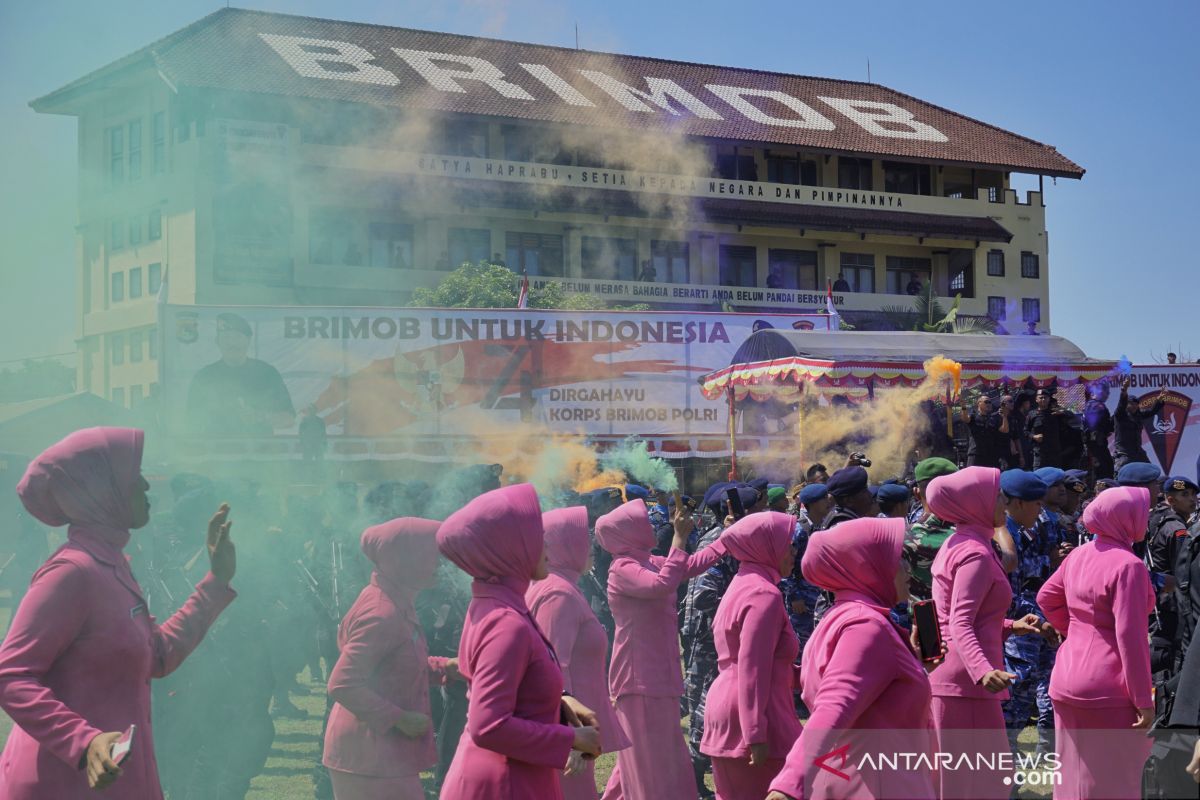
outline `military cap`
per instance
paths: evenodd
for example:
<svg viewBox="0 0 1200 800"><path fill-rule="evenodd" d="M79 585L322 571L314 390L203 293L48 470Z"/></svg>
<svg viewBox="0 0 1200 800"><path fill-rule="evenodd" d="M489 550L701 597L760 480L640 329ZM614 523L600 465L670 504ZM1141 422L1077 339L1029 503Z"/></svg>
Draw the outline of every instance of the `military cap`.
<svg viewBox="0 0 1200 800"><path fill-rule="evenodd" d="M696 502L690 495L681 495L681 501L685 507L694 510L696 507ZM675 495L671 494L668 498L667 505L669 508L675 506Z"/></svg>
<svg viewBox="0 0 1200 800"><path fill-rule="evenodd" d="M950 460L938 457L924 459L916 464L914 471L915 480L920 483L945 475L953 474L958 471L957 466Z"/></svg>
<svg viewBox="0 0 1200 800"><path fill-rule="evenodd" d="M756 491L760 494L766 494L769 484L769 478L761 477L752 480L747 483L748 486Z"/></svg>
<svg viewBox="0 0 1200 800"><path fill-rule="evenodd" d="M1018 469L1011 469L1002 473L1000 479L1000 488L1005 495L1017 499L1029 501L1043 499L1049 487L1037 474Z"/></svg>
<svg viewBox="0 0 1200 800"><path fill-rule="evenodd" d="M819 501L825 498L829 493L825 484L817 483L806 485L799 493L799 497L800 503L805 505Z"/></svg>
<svg viewBox="0 0 1200 800"><path fill-rule="evenodd" d="M1054 467L1044 467L1034 471L1034 474L1038 476L1048 487L1052 487L1066 480L1067 474L1064 470Z"/></svg>
<svg viewBox="0 0 1200 800"><path fill-rule="evenodd" d="M1084 493L1087 488L1087 472L1083 470L1067 470L1066 473L1065 485L1067 489L1078 494Z"/></svg>
<svg viewBox="0 0 1200 800"><path fill-rule="evenodd" d="M837 498L848 497L858 493L867 488L868 484L868 472L860 466L850 466L837 470L830 478L826 486L830 494Z"/></svg>
<svg viewBox="0 0 1200 800"><path fill-rule="evenodd" d="M1172 492L1183 491L1190 489L1194 492L1200 491L1200 489L1195 482L1185 476L1179 475L1172 476L1165 481L1163 485L1163 491L1168 493Z"/></svg>
<svg viewBox="0 0 1200 800"><path fill-rule="evenodd" d="M642 486L635 484L627 484L625 487L625 496L627 502L639 499L644 500L648 500L650 496L649 490Z"/></svg>
<svg viewBox="0 0 1200 800"><path fill-rule="evenodd" d="M246 319L237 314L226 312L217 315L218 331L223 330L234 330L248 337L252 337L252 328Z"/></svg>
<svg viewBox="0 0 1200 800"><path fill-rule="evenodd" d="M1118 483L1123 486L1133 486L1158 483L1162 478L1161 470L1157 466L1144 462L1130 462L1121 468L1117 476Z"/></svg>
<svg viewBox="0 0 1200 800"><path fill-rule="evenodd" d="M889 505L904 502L911 500L911 493L907 486L895 483L884 483L878 488L877 499L880 504Z"/></svg>
<svg viewBox="0 0 1200 800"><path fill-rule="evenodd" d="M767 493L768 503L772 504L776 502L781 498L786 498L786 489L782 485L768 488Z"/></svg>

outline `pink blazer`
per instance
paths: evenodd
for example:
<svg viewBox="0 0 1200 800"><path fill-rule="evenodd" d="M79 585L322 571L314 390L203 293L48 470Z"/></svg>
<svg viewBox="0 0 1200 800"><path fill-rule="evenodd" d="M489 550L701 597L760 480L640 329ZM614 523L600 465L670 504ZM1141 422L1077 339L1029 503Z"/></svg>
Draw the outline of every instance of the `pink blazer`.
<svg viewBox="0 0 1200 800"><path fill-rule="evenodd" d="M928 677L883 608L873 607L873 601L864 598L844 599L840 596L807 643L802 661L803 700L813 713L788 756L786 764L770 787L791 797L857 798L861 797L932 798L936 796L931 772L926 768L858 770L855 762L866 752L934 753L930 709L931 692ZM817 765L820 758L849 744L847 761L828 757L825 762L848 777L843 778Z"/></svg>
<svg viewBox="0 0 1200 800"><path fill-rule="evenodd" d="M559 722L563 677L553 653L526 610L523 596L504 584L477 581L472 586L473 598L469 607L459 647L460 670L470 683L467 724L442 790L441 800L514 800L522 798L553 800L562 797L559 775L565 765L574 740L573 729Z"/></svg>
<svg viewBox="0 0 1200 800"><path fill-rule="evenodd" d="M978 683L989 671L1004 668L1003 641L1013 622L1005 617L1013 598L1010 584L990 544L969 533L957 532L949 537L937 553L932 567L933 581L932 593L943 638L948 648L947 659L929 675L934 695L1003 701L1009 697L1008 690L993 694Z"/></svg>
<svg viewBox="0 0 1200 800"><path fill-rule="evenodd" d="M794 664L800 645L785 613L777 583L778 575L757 564L743 563L720 603L714 622L714 633L719 672L707 695L704 731L700 752L715 757L746 758L751 744L768 743L770 758L784 758L802 729L794 709L793 688L796 682Z"/></svg>
<svg viewBox="0 0 1200 800"><path fill-rule="evenodd" d="M536 622L554 648L562 671L564 688L597 714L603 752L610 753L629 747L630 743L617 718L609 697L606 668L608 642L606 633L572 578L579 576L553 570L546 579L532 583L526 595L526 601Z"/></svg>
<svg viewBox="0 0 1200 800"><path fill-rule="evenodd" d="M1154 607L1154 594L1148 570L1128 545L1099 538L1073 551L1038 593L1038 603L1049 622L1066 637L1058 652L1050 683L1050 695L1053 700L1099 707L1149 707L1154 706L1147 634L1148 617Z"/></svg>
<svg viewBox="0 0 1200 800"><path fill-rule="evenodd" d="M394 727L404 711L430 715L429 680L442 680L447 659L428 656L424 636L412 604L401 606L381 588L378 574L374 574L343 620L338 635L340 655L328 681L328 693L334 704L328 721L322 764L331 769L374 777L399 777L416 775L438 762L432 731L416 739L404 735Z"/></svg>
<svg viewBox="0 0 1200 800"><path fill-rule="evenodd" d="M200 642L215 618L235 597L234 591L208 574L181 608L161 626L148 613L146 602L119 549L88 532L71 531L70 538L34 576L0 651L0 706L15 722L0 760L0 799L5 800L68 800L98 797L87 785L86 772L79 767L91 739L98 734L138 725L134 752L121 777L103 793L106 798L140 800L163 798L157 771L151 722L150 680L172 673Z"/></svg>

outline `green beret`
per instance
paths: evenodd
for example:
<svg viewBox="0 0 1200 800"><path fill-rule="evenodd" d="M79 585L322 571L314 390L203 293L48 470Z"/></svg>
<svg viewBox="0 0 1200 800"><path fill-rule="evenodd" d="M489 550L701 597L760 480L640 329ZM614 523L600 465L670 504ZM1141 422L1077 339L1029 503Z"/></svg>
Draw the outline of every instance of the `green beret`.
<svg viewBox="0 0 1200 800"><path fill-rule="evenodd" d="M938 457L924 459L915 466L914 475L916 482L921 483L942 476L955 473L959 470L954 463L947 459Z"/></svg>

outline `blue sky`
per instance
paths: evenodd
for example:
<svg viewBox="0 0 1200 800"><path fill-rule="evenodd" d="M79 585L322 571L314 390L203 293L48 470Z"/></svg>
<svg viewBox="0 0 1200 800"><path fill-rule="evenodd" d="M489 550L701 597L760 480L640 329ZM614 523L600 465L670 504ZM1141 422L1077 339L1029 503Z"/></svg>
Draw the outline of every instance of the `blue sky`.
<svg viewBox="0 0 1200 800"><path fill-rule="evenodd" d="M803 3L762 0L752 5L691 2L444 0L438 3L349 0L259 0L249 8L573 46L576 22L584 48L856 80L865 80L869 57L872 80L1047 143L1088 169L1083 181L1046 182L1052 329L1100 358L1128 354L1137 363L1161 361L1169 349L1200 359L1196 319L1200 274L1196 245L1200 167L1195 145L1200 129L1200 3L1030 2ZM75 120L35 114L27 102L217 9L222 4L192 0L17 2L0 3L0 167L5 186L0 203L0 361L73 350L76 166Z"/></svg>

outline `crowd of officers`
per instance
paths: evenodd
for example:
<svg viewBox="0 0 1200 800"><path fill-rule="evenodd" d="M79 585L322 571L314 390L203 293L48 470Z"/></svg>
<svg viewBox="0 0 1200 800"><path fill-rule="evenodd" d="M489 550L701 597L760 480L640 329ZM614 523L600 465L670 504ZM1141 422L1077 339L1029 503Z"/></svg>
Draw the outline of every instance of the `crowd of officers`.
<svg viewBox="0 0 1200 800"><path fill-rule="evenodd" d="M369 565L358 549L358 534L367 526L405 515L442 519L474 497L502 485L500 465L482 465L458 471L435 487L419 482L381 484L367 491L352 483L296 488L272 495L253 483L221 484L198 474L181 474L169 482L173 502L130 547L132 566L146 590L152 613L162 619L175 610L208 567L203 551L188 543L220 500L239 510L239 557L255 579L240 589L244 599L223 613L208 635L211 641L168 678L154 683L155 734L163 786L170 800L243 798L270 755L280 719L310 717L292 699L314 691L296 679L307 670L312 683L323 685L336 660L339 621L369 579ZM1141 425L1162 403L1129 400L1125 385L1115 415L1106 411L1107 387L1093 387L1081 416L1059 411L1051 390L993 400L983 395L961 417L969 432L966 463L1001 468L1007 527L997 531L994 546L1013 587L1012 619L1038 614L1037 591L1072 550L1092 537L1079 523L1082 510L1096 495L1117 484L1147 487L1156 499L1142 551L1160 597L1151 627L1153 668L1162 679L1178 671L1200 614L1200 532L1196 483L1186 476L1164 477L1142 450ZM815 463L794 479L718 482L696 497L680 496L700 521L687 544L690 553L708 547L739 517L767 509L795 515L796 568L781 583L783 602L802 649L832 599L804 580L800 566L810 534L865 516L907 517L906 556L912 568L911 603L931 597L933 559L954 528L928 511L923 494L932 479L958 471L958 458L932 457L910 465L905 475L872 482L867 457L855 452L840 470ZM711 765L700 751L706 695L718 672L712 625L720 601L739 567L734 558L727 556L679 589L679 619L686 686L679 713L687 719L689 748L700 788ZM1039 750L1052 751L1054 726L1048 686L1058 640L1047 623L1042 636L1009 637L1005 646L1005 669L1017 676L1003 710L1014 749L1020 732L1035 723ZM470 595L469 588L448 565L435 586L418 597L418 612L431 655L454 657ZM671 546L674 496L632 483L556 499L561 505L586 505L591 523L623 503L644 499L663 556ZM451 682L433 691L433 722L440 761L431 791L442 781L464 726L467 704L463 682ZM611 640L613 625L606 594L609 555L593 541L593 567L580 586ZM327 777L319 764L312 773L316 798L332 798ZM891 611L897 625L911 626L907 604ZM797 713L808 717L797 694Z"/></svg>

